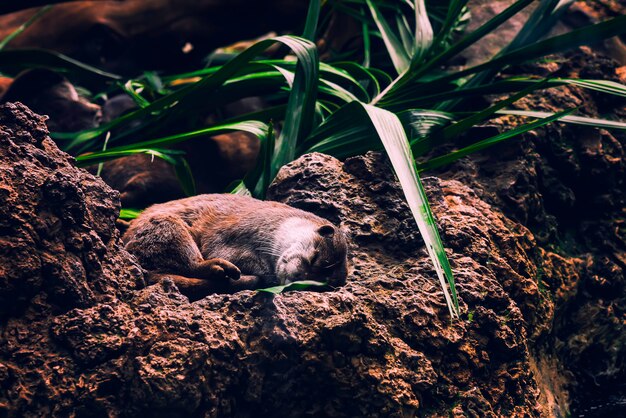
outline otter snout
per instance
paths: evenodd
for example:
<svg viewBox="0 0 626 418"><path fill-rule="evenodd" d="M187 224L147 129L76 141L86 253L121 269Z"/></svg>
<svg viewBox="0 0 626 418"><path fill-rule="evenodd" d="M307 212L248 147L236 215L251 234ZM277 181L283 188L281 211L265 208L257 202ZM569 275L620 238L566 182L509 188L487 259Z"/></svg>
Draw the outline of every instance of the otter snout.
<svg viewBox="0 0 626 418"><path fill-rule="evenodd" d="M286 222L281 229L282 242L286 244L276 263L276 275L282 284L287 284L294 281L305 280L325 281L332 286L339 286L344 284L347 276L347 244L345 234L333 225L328 223L313 222L309 219L296 219L292 218Z"/></svg>
<svg viewBox="0 0 626 418"><path fill-rule="evenodd" d="M287 284L295 281L304 280L308 280L308 268L306 260L298 254L287 255L283 254L278 260L276 270L277 276L281 283L282 284Z"/></svg>

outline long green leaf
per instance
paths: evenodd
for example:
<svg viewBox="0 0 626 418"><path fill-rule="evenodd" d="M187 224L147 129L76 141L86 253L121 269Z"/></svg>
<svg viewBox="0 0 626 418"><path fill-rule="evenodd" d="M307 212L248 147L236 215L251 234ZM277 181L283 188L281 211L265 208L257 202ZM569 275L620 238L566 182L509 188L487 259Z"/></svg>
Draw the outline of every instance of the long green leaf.
<svg viewBox="0 0 626 418"><path fill-rule="evenodd" d="M73 59L62 54L50 51L39 49L17 49L13 50L0 50L0 70L6 72L16 72L24 69L37 68L47 68L59 72L72 74L73 77L87 83L94 80L99 81L120 80L121 76L107 72Z"/></svg>
<svg viewBox="0 0 626 418"><path fill-rule="evenodd" d="M53 5L47 5L38 10L37 12L10 34L3 39L0 43L0 50L5 49L6 45L21 34L25 30L41 17L52 9Z"/></svg>
<svg viewBox="0 0 626 418"><path fill-rule="evenodd" d="M316 38L316 34L320 11L320 0L309 0L309 6L305 26L302 37L310 41L314 42Z"/></svg>
<svg viewBox="0 0 626 418"><path fill-rule="evenodd" d="M455 123L412 144L412 149L415 156L420 156L432 149L435 144L440 145L461 134L486 119L492 116L500 110L509 105L526 96L536 89L546 84L548 80L543 83L539 83L536 85L532 85L506 99L500 101Z"/></svg>
<svg viewBox="0 0 626 418"><path fill-rule="evenodd" d="M433 42L433 47L438 48L445 44L446 40L450 38L451 33L454 29L455 23L460 20L468 0L452 0L448 6L446 16L443 24L440 30L435 38Z"/></svg>
<svg viewBox="0 0 626 418"><path fill-rule="evenodd" d="M414 66L414 62L420 62L430 49L433 42L433 31L424 0L414 0L415 16L415 36L414 34L415 44L411 53L411 66Z"/></svg>
<svg viewBox="0 0 626 418"><path fill-rule="evenodd" d="M400 74L408 69L411 61L409 53L405 51L403 43L398 38L391 28L386 19L379 9L375 2L371 0L366 0L368 6L375 22L381 34L389 55L396 70Z"/></svg>
<svg viewBox="0 0 626 418"><path fill-rule="evenodd" d="M315 43L296 38L283 40L285 44L290 47L298 59L296 71L288 101L286 113L282 131L276 141L272 169L272 179L282 166L294 160L297 144L303 141L314 127L314 119L317 91L319 60Z"/></svg>
<svg viewBox="0 0 626 418"><path fill-rule="evenodd" d="M405 132L409 132L409 138L412 146L421 139L434 133L437 129L448 125L454 120L453 115L449 113L426 109L410 109L397 113L398 118L400 119L405 129Z"/></svg>
<svg viewBox="0 0 626 418"><path fill-rule="evenodd" d="M272 170L273 154L275 146L275 137L271 122L268 126L268 131L265 138L260 138L260 149L255 166L245 177L243 181L250 194L259 199L264 199L266 191L273 179L272 174Z"/></svg>
<svg viewBox="0 0 626 418"><path fill-rule="evenodd" d="M610 37L626 33L626 16L620 16L610 20L578 29L565 34L553 37L512 51L497 57L485 63L477 65L444 77L438 80L457 79L472 74L491 69L499 70L505 67L534 59L540 57L565 50L569 50L582 45L589 45Z"/></svg>
<svg viewBox="0 0 626 418"><path fill-rule="evenodd" d="M431 159L417 166L420 172L442 166L448 164L468 155L499 143L503 141L561 119L572 113L576 109L569 109L564 111L557 113L531 123L523 125L489 138L483 140L461 149L442 156Z"/></svg>
<svg viewBox="0 0 626 418"><path fill-rule="evenodd" d="M368 105L363 105L375 129L383 144L404 192L407 202L416 221L421 234L440 281L442 289L452 318L459 316L459 308L454 280L450 265L433 216L410 149L409 142L406 136L402 125L396 115L383 109Z"/></svg>
<svg viewBox="0 0 626 418"><path fill-rule="evenodd" d="M76 158L76 165L79 167L85 167L128 156L139 154L145 154L160 158L173 165L176 165L175 155L182 152L165 149L156 148L132 147L133 148L121 150L117 149L106 150L94 153L81 155Z"/></svg>
<svg viewBox="0 0 626 418"><path fill-rule="evenodd" d="M559 119L560 122L578 125L589 126L606 129L611 129L626 130L626 122L608 120L588 117L574 116L564 116ZM522 116L538 118L548 118L555 114L551 112L505 109L504 109L497 112L497 113L501 114Z"/></svg>
<svg viewBox="0 0 626 418"><path fill-rule="evenodd" d="M492 32L498 27L535 0L521 0L514 3L502 12L498 14L474 31L465 36L449 48L446 49L434 57L427 63L421 67L416 67L412 78L417 78L431 69L443 63L461 52L481 39L488 34Z"/></svg>
<svg viewBox="0 0 626 418"><path fill-rule="evenodd" d="M419 78L423 76L433 69L441 65L468 47L474 44L479 40L494 30L531 3L534 0L520 0L513 4L501 13L495 16L476 30L464 37L448 49L444 50L424 64L420 65L419 61L415 61L412 65L411 71L406 72L399 77L382 93L375 100L375 102L389 101L411 81ZM434 41L435 48L443 41L440 37ZM455 2L456 7L461 7L461 2ZM455 13L452 9L450 13Z"/></svg>
<svg viewBox="0 0 626 418"><path fill-rule="evenodd" d="M299 65L305 69L305 84L315 86L317 79L317 52L314 44L307 40L293 36L280 36L275 38L267 39L258 42L242 52L219 69L196 83L184 87L168 95L154 101L147 106L133 111L95 129L87 130L77 133L56 133L55 137L59 139L73 139L74 147L92 140L113 129L139 119L148 118L153 118L165 110L170 112L173 108L183 114L191 105L196 106L208 93L212 92L229 81L247 66L250 61L255 58L263 51L276 43L282 43L290 47L298 59ZM304 107L312 107L308 101ZM0 51L1 54L10 51Z"/></svg>
<svg viewBox="0 0 626 418"><path fill-rule="evenodd" d="M396 25L398 29L398 33L404 49L410 57L415 53L415 35L410 32L412 32L409 24L405 16L400 14L396 16Z"/></svg>
<svg viewBox="0 0 626 418"><path fill-rule="evenodd" d="M288 291L301 290L305 290L311 287L323 287L328 284L325 282L321 282L309 280L302 280L293 282L283 285L273 286L273 287L257 289L256 291L259 292L270 293L276 295Z"/></svg>
<svg viewBox="0 0 626 418"><path fill-rule="evenodd" d="M538 5L532 13L526 22L513 40L507 45L507 50L512 50L526 45L541 38L545 33L540 29L542 22L546 21L560 2L562 0L540 0Z"/></svg>
<svg viewBox="0 0 626 418"><path fill-rule="evenodd" d="M174 167L175 173L183 191L187 196L194 196L196 193L196 187L195 182L191 168L186 160L183 155L176 155L172 157L175 159Z"/></svg>
<svg viewBox="0 0 626 418"><path fill-rule="evenodd" d="M306 143L313 145L302 152L322 151L338 156L354 155L364 149L379 149L381 144L388 154L395 172L399 179L408 203L425 243L441 284L452 317L458 316L458 303L452 272L422 185L418 176L405 131L399 118L391 112L369 105L353 102L340 109L314 131Z"/></svg>
<svg viewBox="0 0 626 418"><path fill-rule="evenodd" d="M247 121L235 123L218 125L211 127L198 130L140 142L108 149L104 151L95 152L78 156L76 159L79 166L84 166L89 165L134 153L138 150L157 149L169 146L195 138L218 135L224 133L236 131L243 131L248 132L260 138L265 138L269 128L266 124L256 121Z"/></svg>
<svg viewBox="0 0 626 418"><path fill-rule="evenodd" d="M483 85L472 87L464 86L455 90L450 89L451 83L447 88L439 84L417 83L406 85L392 97L388 96L377 104L387 110L396 111L408 108L432 106L450 99L481 97L492 94L499 94L519 91L525 89L535 90L556 87L566 85L574 85L587 89L622 97L626 97L626 86L609 80L567 79L566 78L542 79L516 76Z"/></svg>

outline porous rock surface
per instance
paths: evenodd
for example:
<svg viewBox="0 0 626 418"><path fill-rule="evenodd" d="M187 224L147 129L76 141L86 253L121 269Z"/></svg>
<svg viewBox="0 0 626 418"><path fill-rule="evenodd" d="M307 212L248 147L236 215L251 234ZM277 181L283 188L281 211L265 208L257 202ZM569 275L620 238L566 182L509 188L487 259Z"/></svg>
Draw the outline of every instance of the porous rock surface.
<svg viewBox="0 0 626 418"><path fill-rule="evenodd" d="M552 380L562 411L572 402L575 412L586 416L623 415L626 411L623 400L626 395L626 231L626 132L555 123L513 139L488 150L463 159L437 173L441 178L458 180L472 188L481 199L502 210L507 217L526 226L532 233L538 245L537 278L543 303L542 321L533 323L530 334L541 369L562 376ZM571 86L531 94L514 104L517 109L556 112L563 109L577 107L579 116L626 120L626 99ZM513 75L535 75L567 78L604 79L624 83L626 67L594 49L583 47L553 56L547 62L530 64L510 69ZM490 127L503 131L529 121L506 116L492 122ZM622 399L620 412L594 412L595 407L614 398Z"/></svg>
<svg viewBox="0 0 626 418"><path fill-rule="evenodd" d="M248 291L230 295L212 295L191 304L170 281L146 287L140 269L122 248L114 225L118 208L117 195L101 181L80 169L48 139L43 119L19 104L0 106L0 171L2 200L0 258L0 416L136 416L287 417L320 416L342 417L555 416L560 407L551 388L559 382L543 371L549 359L537 356L530 342L551 326L556 298L568 299L557 291L578 278L577 261L538 248L532 233L480 199L472 189L455 180L428 179L424 182L456 275L463 319L451 322L433 269L401 191L383 156L373 153L343 161L319 154L307 155L282 169L269 192L271 198L314 212L346 227L352 235L352 271L345 287L329 292L293 292L275 296ZM539 275L552 291L541 290Z"/></svg>

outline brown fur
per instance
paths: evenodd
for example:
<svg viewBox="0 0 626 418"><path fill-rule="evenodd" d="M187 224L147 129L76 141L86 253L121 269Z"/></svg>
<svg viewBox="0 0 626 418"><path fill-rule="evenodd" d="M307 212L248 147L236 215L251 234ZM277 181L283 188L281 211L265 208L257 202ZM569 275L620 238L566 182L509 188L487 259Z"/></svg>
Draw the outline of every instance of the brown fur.
<svg viewBox="0 0 626 418"><path fill-rule="evenodd" d="M183 292L193 297L213 292L224 292L299 280L311 280L326 281L332 286L343 285L347 274L347 245L344 233L324 219L310 213L275 202L266 202L243 196L214 194L196 196L150 207L137 218L123 237L127 250L136 256L141 265L150 272L152 282L168 276L172 278Z"/></svg>

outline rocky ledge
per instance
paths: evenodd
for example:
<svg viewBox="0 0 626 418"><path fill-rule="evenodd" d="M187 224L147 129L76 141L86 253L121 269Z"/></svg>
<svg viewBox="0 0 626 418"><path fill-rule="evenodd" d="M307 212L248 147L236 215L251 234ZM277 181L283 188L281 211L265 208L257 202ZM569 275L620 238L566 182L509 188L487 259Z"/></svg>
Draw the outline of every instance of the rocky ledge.
<svg viewBox="0 0 626 418"><path fill-rule="evenodd" d="M559 360L549 355L553 347L539 348L537 338L550 333L560 307L569 300L585 277L604 275L601 269L590 271L590 260L561 256L538 247L531 232L479 198L471 188L455 180L425 179L427 191L455 272L463 319L451 322L436 276L402 194L384 157L374 153L341 161L321 154L308 154L281 170L269 193L270 197L341 223L352 233L351 273L346 286L329 292L293 292L274 296L247 290L233 295L214 294L191 304L171 282L146 287L140 268L122 248L115 222L119 206L117 194L97 178L78 168L47 136L44 120L17 103L0 106L0 230L0 416L123 416L300 417L304 416L433 417L559 416L567 407L568 372Z"/></svg>

